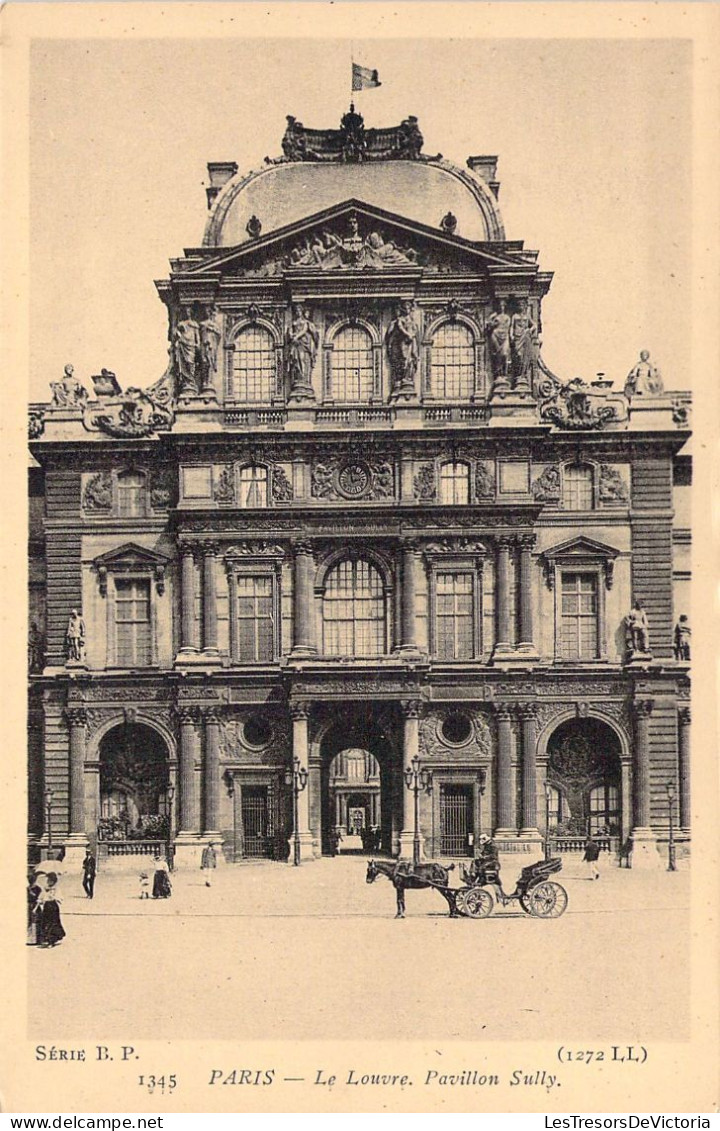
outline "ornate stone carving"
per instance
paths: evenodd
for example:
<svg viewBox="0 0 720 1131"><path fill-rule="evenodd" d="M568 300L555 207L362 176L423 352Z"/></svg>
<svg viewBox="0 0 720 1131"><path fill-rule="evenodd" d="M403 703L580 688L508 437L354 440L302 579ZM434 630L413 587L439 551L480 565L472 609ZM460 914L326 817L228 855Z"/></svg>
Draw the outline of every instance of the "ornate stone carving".
<svg viewBox="0 0 720 1131"><path fill-rule="evenodd" d="M271 164L286 161L325 161L362 162L393 159L414 160L438 160L441 156L428 157L421 154L424 140L416 116L410 115L396 127L381 129L366 129L363 118L351 103L350 110L342 117L339 129L320 130L307 128L293 116L288 115L286 128L282 143L283 158L272 160L266 157L266 163Z"/></svg>
<svg viewBox="0 0 720 1131"><path fill-rule="evenodd" d="M259 218L254 213L248 221L246 225L246 231L251 239L258 239L262 231L262 224Z"/></svg>
<svg viewBox="0 0 720 1131"><path fill-rule="evenodd" d="M244 558L283 557L285 552L281 543L262 540L247 540L242 542L235 543L227 547L224 552L227 560L239 557Z"/></svg>
<svg viewBox="0 0 720 1131"><path fill-rule="evenodd" d="M231 463L222 468L214 482L213 495L215 501L227 504L235 502L235 486L234 467Z"/></svg>
<svg viewBox="0 0 720 1131"><path fill-rule="evenodd" d="M642 719L649 718L654 708L654 700L650 699L633 702L632 707L633 713L636 719Z"/></svg>
<svg viewBox="0 0 720 1131"><path fill-rule="evenodd" d="M352 212L348 219L348 227L344 235L327 228L308 237L293 246L287 255L280 259L266 263L259 273L269 275L278 274L286 269L309 267L322 270L355 269L370 269L381 270L389 266L418 265L418 253L414 248L398 246L377 228L361 235L357 216Z"/></svg>
<svg viewBox="0 0 720 1131"><path fill-rule="evenodd" d="M86 710L81 707L69 707L65 709L64 714L67 722L70 727L86 727L88 720L88 715Z"/></svg>
<svg viewBox="0 0 720 1131"><path fill-rule="evenodd" d="M681 706L678 711L678 718L681 726L690 726L691 722L691 706Z"/></svg>
<svg viewBox="0 0 720 1131"><path fill-rule="evenodd" d="M153 510L167 510L176 503L176 475L172 467L159 467L152 470L150 480L150 502Z"/></svg>
<svg viewBox="0 0 720 1131"><path fill-rule="evenodd" d="M415 380L420 352L419 329L414 304L408 301L402 301L398 306L394 320L390 324L386 335L385 342L392 378L392 399L408 399L415 396Z"/></svg>
<svg viewBox="0 0 720 1131"><path fill-rule="evenodd" d="M458 222L456 217L452 212L448 211L442 218L440 224L441 229L447 234L454 235L456 231Z"/></svg>
<svg viewBox="0 0 720 1131"><path fill-rule="evenodd" d="M170 698L171 692L169 688L147 687L139 685L109 687L95 687L91 685L85 694L96 702L107 701L113 703L127 701L151 701L166 700Z"/></svg>
<svg viewBox="0 0 720 1131"><path fill-rule="evenodd" d="M174 405L168 393L168 387L164 377L150 389L129 388L120 396L90 403L84 408L83 423L87 431L102 431L109 435L124 438L139 438L151 435L153 432L171 429L174 419Z"/></svg>
<svg viewBox="0 0 720 1131"><path fill-rule="evenodd" d="M70 614L67 627L65 640L67 661L71 663L82 663L84 659L86 640L85 623L81 614L77 609L73 608Z"/></svg>
<svg viewBox="0 0 720 1131"><path fill-rule="evenodd" d="M628 414L626 398L619 394L614 394L595 389L578 377L564 384L549 371L539 357L537 364L540 375L537 384L540 418L566 429L577 429L600 428L627 420Z"/></svg>
<svg viewBox="0 0 720 1131"><path fill-rule="evenodd" d="M625 381L624 392L626 397L631 398L644 395L653 396L660 394L665 390L660 372L650 361L650 355L648 350L641 350L639 360L629 373Z"/></svg>
<svg viewBox="0 0 720 1131"><path fill-rule="evenodd" d="M291 483L282 467L278 466L274 466L272 470L271 490L272 494L272 498L275 503L285 503L293 500L293 488Z"/></svg>
<svg viewBox="0 0 720 1131"><path fill-rule="evenodd" d="M690 418L690 405L679 399L675 399L672 403L672 418L674 423L680 428L684 428L689 426Z"/></svg>
<svg viewBox="0 0 720 1131"><path fill-rule="evenodd" d="M311 380L319 343L319 331L305 310L297 304L292 310L292 322L286 333L285 340L285 372L290 388L290 398L294 401L315 401L315 396Z"/></svg>
<svg viewBox="0 0 720 1131"><path fill-rule="evenodd" d="M507 305L505 299L500 299L498 303L498 309L490 315L486 323L489 334L488 341L492 376L501 383L509 383L511 354L510 337L511 316L507 312Z"/></svg>
<svg viewBox="0 0 720 1131"><path fill-rule="evenodd" d="M86 389L74 375L74 367L68 363L64 368L63 378L57 382L49 382L52 390L52 407L71 408L83 408L89 399L89 395Z"/></svg>
<svg viewBox="0 0 720 1131"><path fill-rule="evenodd" d="M459 757L490 757L492 752L492 740L490 727L487 717L475 709L464 705L460 707L455 706L437 707L433 705L430 714L420 721L420 745L423 753L446 757L452 753ZM458 743L448 741L443 734L443 726L447 719L456 715L463 715L471 726L466 741Z"/></svg>
<svg viewBox="0 0 720 1131"><path fill-rule="evenodd" d="M537 502L558 503L561 497L561 480L559 467L555 464L545 468L543 472L532 484L532 495Z"/></svg>
<svg viewBox="0 0 720 1131"><path fill-rule="evenodd" d="M171 350L176 380L180 395L196 395L200 392L201 382L200 374L201 354L200 326L193 313L188 311L185 315L181 314L171 333Z"/></svg>
<svg viewBox="0 0 720 1131"><path fill-rule="evenodd" d="M601 504L609 505L627 503L629 498L628 489L619 472L609 465L601 463L599 479L599 499Z"/></svg>
<svg viewBox="0 0 720 1131"><path fill-rule="evenodd" d="M211 308L207 312L206 316L199 324L199 366L200 388L202 393L214 390L214 380L217 370L218 349L222 334L215 309Z"/></svg>
<svg viewBox="0 0 720 1131"><path fill-rule="evenodd" d="M28 419L28 438L31 440L37 439L44 433L45 423L43 413L31 412Z"/></svg>
<svg viewBox="0 0 720 1131"><path fill-rule="evenodd" d="M636 600L630 612L626 615L625 620L627 647L630 659L637 655L649 656L649 622L642 600Z"/></svg>
<svg viewBox="0 0 720 1131"><path fill-rule="evenodd" d="M476 556L484 556L487 552L487 548L484 542L479 539L466 536L446 537L427 542L424 547L426 553L430 555L445 554L472 554Z"/></svg>
<svg viewBox="0 0 720 1131"><path fill-rule="evenodd" d="M290 702L288 706L289 713L293 721L306 720L309 718L311 707L310 703L302 701Z"/></svg>
<svg viewBox="0 0 720 1131"><path fill-rule="evenodd" d="M422 700L416 699L402 700L400 704L403 717L407 719L420 719L423 711L423 704Z"/></svg>
<svg viewBox="0 0 720 1131"><path fill-rule="evenodd" d="M395 479L393 463L381 458L371 461L351 454L347 457L332 457L321 462L314 463L311 474L311 493L314 498L333 500L340 498L349 500L362 499L374 500L391 499L395 496Z"/></svg>
<svg viewBox="0 0 720 1131"><path fill-rule="evenodd" d="M414 483L414 497L419 502L429 502L435 500L437 492L435 472L435 467L433 463L428 463L420 466L415 476Z"/></svg>
<svg viewBox="0 0 720 1131"><path fill-rule="evenodd" d="M512 316L509 331L512 366L515 384L518 389L522 386L531 387L534 381L537 356L537 327L530 315L527 300L521 300L517 312Z"/></svg>
<svg viewBox="0 0 720 1131"><path fill-rule="evenodd" d="M478 460L476 464L475 473L475 493L477 501L482 501L495 496L495 468L494 464L487 461Z"/></svg>
<svg viewBox="0 0 720 1131"><path fill-rule="evenodd" d="M82 505L84 510L90 512L109 512L112 507L112 477L110 471L102 471L90 477L85 486L82 498Z"/></svg>
<svg viewBox="0 0 720 1131"><path fill-rule="evenodd" d="M673 637L673 648L675 659L681 662L689 662L691 657L691 627L687 614L681 614L675 626Z"/></svg>

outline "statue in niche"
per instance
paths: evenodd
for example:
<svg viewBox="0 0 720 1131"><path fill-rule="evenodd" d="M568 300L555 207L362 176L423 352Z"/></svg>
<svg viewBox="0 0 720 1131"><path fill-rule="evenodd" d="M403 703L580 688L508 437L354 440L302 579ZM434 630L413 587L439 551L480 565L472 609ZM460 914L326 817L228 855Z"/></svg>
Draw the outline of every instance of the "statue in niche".
<svg viewBox="0 0 720 1131"><path fill-rule="evenodd" d="M51 382L52 396L52 405L58 407L67 407L74 408L83 407L89 398L89 394L83 385L74 375L74 369L71 363L64 366L64 374L62 380L57 382Z"/></svg>
<svg viewBox="0 0 720 1131"><path fill-rule="evenodd" d="M674 632L674 651L675 659L679 661L690 661L691 655L691 628L688 616L684 614L679 616Z"/></svg>
<svg viewBox="0 0 720 1131"><path fill-rule="evenodd" d="M43 636L36 621L33 621L30 626L28 638L28 669L30 673L36 673L42 671L44 664L44 643Z"/></svg>
<svg viewBox="0 0 720 1131"><path fill-rule="evenodd" d="M415 394L415 377L419 360L419 334L412 301L404 301L398 307L395 318L388 328L385 341L391 370L393 385L393 393Z"/></svg>
<svg viewBox="0 0 720 1131"><path fill-rule="evenodd" d="M178 322L175 327L172 340L172 352L180 393L186 395L193 395L199 393L199 363L201 355L200 338L200 327L192 312L188 312L185 318Z"/></svg>
<svg viewBox="0 0 720 1131"><path fill-rule="evenodd" d="M66 632L66 653L68 662L82 663L84 658L85 644L85 623L80 613L74 607L71 611Z"/></svg>
<svg viewBox="0 0 720 1131"><path fill-rule="evenodd" d="M531 384L537 353L537 327L530 316L528 301L522 299L519 311L512 315L510 323L510 344L513 367L516 384Z"/></svg>
<svg viewBox="0 0 720 1131"><path fill-rule="evenodd" d="M636 599L630 612L625 618L628 651L632 654L639 653L647 655L649 651L649 622L642 600Z"/></svg>
<svg viewBox="0 0 720 1131"><path fill-rule="evenodd" d="M625 397L631 398L635 396L644 395L654 396L660 394L665 390L660 372L650 361L650 355L648 350L641 350L640 359L627 376L624 388Z"/></svg>
<svg viewBox="0 0 720 1131"><path fill-rule="evenodd" d="M201 364L202 392L214 391L214 379L217 369L218 350L221 334L215 311L212 307L203 321L199 323L199 336Z"/></svg>
<svg viewBox="0 0 720 1131"><path fill-rule="evenodd" d="M306 311L299 304L293 307L291 325L286 334L285 345L285 366L291 393L302 392L306 395L312 392L311 378L317 354L319 342L319 332Z"/></svg>
<svg viewBox="0 0 720 1131"><path fill-rule="evenodd" d="M507 379L510 371L510 334L511 318L507 311L506 299L499 299L499 309L490 316L487 323L490 333L489 339L490 355L493 377Z"/></svg>

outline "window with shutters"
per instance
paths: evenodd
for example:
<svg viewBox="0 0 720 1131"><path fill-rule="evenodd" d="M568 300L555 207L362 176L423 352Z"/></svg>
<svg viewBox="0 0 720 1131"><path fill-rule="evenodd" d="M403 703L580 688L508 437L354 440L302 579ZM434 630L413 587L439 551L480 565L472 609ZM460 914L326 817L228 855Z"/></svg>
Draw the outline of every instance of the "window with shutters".
<svg viewBox="0 0 720 1131"><path fill-rule="evenodd" d="M438 658L451 660L470 659L475 655L475 578L471 572L438 572L435 577L435 653Z"/></svg>
<svg viewBox="0 0 720 1131"><path fill-rule="evenodd" d="M273 589L274 581L273 576L247 576L239 575L236 579L237 653L239 663L266 662L272 661L275 655L275 601Z"/></svg>
<svg viewBox="0 0 720 1131"><path fill-rule="evenodd" d="M115 664L125 668L148 666L152 663L151 586L150 579L132 578L115 578Z"/></svg>
<svg viewBox="0 0 720 1131"><path fill-rule="evenodd" d="M597 573L571 572L561 572L561 630L560 652L562 659L592 660L598 658L599 626L598 577Z"/></svg>
<svg viewBox="0 0 720 1131"><path fill-rule="evenodd" d="M594 477L593 468L586 464L568 464L563 467L563 487L562 496L564 509L577 511L592 510L594 505Z"/></svg>
<svg viewBox="0 0 720 1131"><path fill-rule="evenodd" d="M239 480L238 505L242 508L266 507L268 503L268 472L265 466L247 466L240 469Z"/></svg>
<svg viewBox="0 0 720 1131"><path fill-rule="evenodd" d="M251 325L242 330L235 339L230 352L230 364L228 370L228 398L234 402L263 404L271 401L277 396L277 359L275 343L269 331L260 325Z"/></svg>
<svg viewBox="0 0 720 1131"><path fill-rule="evenodd" d="M468 463L462 462L446 462L441 465L440 470L439 501L450 505L465 504L469 503L470 491L470 469Z"/></svg>
<svg viewBox="0 0 720 1131"><path fill-rule="evenodd" d="M435 331L430 348L430 395L439 399L464 400L469 399L475 391L475 342L470 329L461 323L444 323Z"/></svg>
<svg viewBox="0 0 720 1131"><path fill-rule="evenodd" d="M116 483L117 495L117 514L121 517L139 517L146 514L146 486L144 474L137 472L126 472L118 475Z"/></svg>
<svg viewBox="0 0 720 1131"><path fill-rule="evenodd" d="M363 559L340 561L327 575L322 605L324 652L329 655L368 656L385 654L388 646L385 586L380 572L374 565Z"/></svg>
<svg viewBox="0 0 720 1131"><path fill-rule="evenodd" d="M361 326L343 326L333 338L330 360L329 399L335 402L356 403L368 403L374 395L374 369L373 346L370 334Z"/></svg>

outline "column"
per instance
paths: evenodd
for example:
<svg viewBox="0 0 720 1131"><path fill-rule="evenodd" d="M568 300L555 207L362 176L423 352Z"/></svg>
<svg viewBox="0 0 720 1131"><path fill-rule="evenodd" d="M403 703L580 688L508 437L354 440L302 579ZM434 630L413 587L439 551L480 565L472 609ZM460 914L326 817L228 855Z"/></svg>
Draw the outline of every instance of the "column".
<svg viewBox="0 0 720 1131"><path fill-rule="evenodd" d="M650 765L649 723L654 704L652 698L634 702L633 707L635 723L634 804L634 827L632 835L632 868L651 869L660 867L661 863L657 848L655 835L651 827Z"/></svg>
<svg viewBox="0 0 720 1131"><path fill-rule="evenodd" d="M70 707L65 713L69 729L69 799L70 803L69 822L70 841L87 844L85 825L84 798L85 746L87 717L86 709L79 707Z"/></svg>
<svg viewBox="0 0 720 1131"><path fill-rule="evenodd" d="M196 725L198 718L198 710L194 707L179 707L178 712L180 731L179 756L179 790L180 794L178 835L188 834L197 835L199 828L199 814L198 810L195 769L198 751L198 736Z"/></svg>
<svg viewBox="0 0 720 1131"><path fill-rule="evenodd" d="M539 837L537 822L537 771L535 722L537 713L535 703L521 704L520 714L522 733L522 821L521 836Z"/></svg>
<svg viewBox="0 0 720 1131"><path fill-rule="evenodd" d="M204 808L203 835L219 835L219 810L220 780L219 776L220 718L218 708L211 707L204 710L205 746L204 771L203 779L204 789Z"/></svg>
<svg viewBox="0 0 720 1131"><path fill-rule="evenodd" d="M293 544L294 553L293 656L313 655L317 653L315 626L315 597L314 588L315 566L312 543L308 541L298 541Z"/></svg>
<svg viewBox="0 0 720 1131"><path fill-rule="evenodd" d="M309 753L308 724L310 705L305 702L290 703L290 712L292 719L292 757L299 759L300 765L309 771ZM313 854L312 837L309 826L309 780L307 786L298 794L298 824L301 860L312 859ZM293 837L291 834L289 861L293 861Z"/></svg>
<svg viewBox="0 0 720 1131"><path fill-rule="evenodd" d="M689 830L691 826L690 760L690 743L691 709L689 705L680 707L678 716L679 738L679 824L681 829Z"/></svg>
<svg viewBox="0 0 720 1131"><path fill-rule="evenodd" d="M213 542L204 542L202 546L203 552L203 652L213 657L218 657L217 597L217 578L216 574L218 545Z"/></svg>
<svg viewBox="0 0 720 1131"><path fill-rule="evenodd" d="M500 536L497 541L496 576L496 610L497 636L494 654L511 652L510 598L509 583L511 537Z"/></svg>
<svg viewBox="0 0 720 1131"><path fill-rule="evenodd" d="M406 786L403 770L411 765L413 758L419 755L419 722L422 706L420 700L407 700L400 703L404 719L403 750L400 778L400 784L403 794L402 814L403 812L402 831L400 837L400 856L404 858L413 858L414 822L414 793ZM423 844L421 837L421 855L424 855Z"/></svg>
<svg viewBox="0 0 720 1131"><path fill-rule="evenodd" d="M402 540L402 579L401 602L402 617L401 622L401 644L399 650L404 651L417 652L416 625L416 567L417 555L416 544L410 540Z"/></svg>
<svg viewBox="0 0 720 1131"><path fill-rule="evenodd" d="M537 654L534 642L532 567L532 558L531 554L535 541L535 534L529 534L518 537L520 573L520 640L517 648L526 653Z"/></svg>
<svg viewBox="0 0 720 1131"><path fill-rule="evenodd" d="M512 758L512 709L509 704L501 703L496 706L498 744L497 749L496 803L497 821L496 836L516 836L517 832L513 791Z"/></svg>
<svg viewBox="0 0 720 1131"><path fill-rule="evenodd" d="M181 653L196 653L199 649L196 630L195 609L195 576L194 547L188 543L182 543L181 548Z"/></svg>

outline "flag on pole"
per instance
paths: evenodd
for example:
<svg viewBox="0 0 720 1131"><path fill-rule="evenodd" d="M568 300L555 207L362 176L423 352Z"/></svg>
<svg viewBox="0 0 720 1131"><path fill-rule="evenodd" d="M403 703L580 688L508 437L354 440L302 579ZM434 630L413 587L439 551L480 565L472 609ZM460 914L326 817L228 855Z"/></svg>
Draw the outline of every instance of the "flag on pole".
<svg viewBox="0 0 720 1131"><path fill-rule="evenodd" d="M377 70L373 70L361 66L353 62L352 65L352 91L357 91L379 87L381 83L379 79Z"/></svg>

